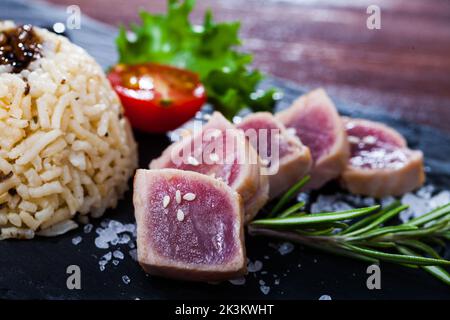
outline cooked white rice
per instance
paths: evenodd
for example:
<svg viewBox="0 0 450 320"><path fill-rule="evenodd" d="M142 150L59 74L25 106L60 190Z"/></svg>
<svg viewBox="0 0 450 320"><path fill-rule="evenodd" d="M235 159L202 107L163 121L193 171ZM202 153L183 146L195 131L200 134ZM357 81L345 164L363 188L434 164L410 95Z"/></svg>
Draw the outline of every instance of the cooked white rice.
<svg viewBox="0 0 450 320"><path fill-rule="evenodd" d="M0 66L0 239L13 238L33 238L35 234L49 236L60 234L76 227L74 220L77 214L99 217L109 208L114 208L128 186L128 181L137 165L137 150L128 121L123 116L122 106L99 65L82 49L63 37L55 35L45 30L34 28L35 33L43 40L42 57L31 63L27 69L17 73L10 73L7 66ZM0 32L15 26L10 22L0 22Z"/></svg>

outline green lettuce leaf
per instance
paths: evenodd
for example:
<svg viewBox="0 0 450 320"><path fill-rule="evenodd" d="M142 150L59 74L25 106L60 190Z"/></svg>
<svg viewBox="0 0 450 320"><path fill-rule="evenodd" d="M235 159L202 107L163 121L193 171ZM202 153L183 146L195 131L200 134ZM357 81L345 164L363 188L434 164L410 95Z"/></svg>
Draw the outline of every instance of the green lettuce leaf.
<svg viewBox="0 0 450 320"><path fill-rule="evenodd" d="M149 62L171 65L190 70L198 73L206 89L209 101L228 118L232 117L243 108L248 107L255 111L271 111L275 103L276 90L272 89L265 91L257 90L258 85L263 78L263 74L257 70L252 70L248 67L252 61L252 56L237 50L241 44L239 37L240 24L235 22L231 23L215 23L210 11L206 12L202 26L194 25L189 21L189 16L195 4L195 0L169 0L167 15L152 14L144 11L140 11L141 25L130 25L131 37L125 27L121 26L116 41L119 54L119 63L134 64Z"/></svg>

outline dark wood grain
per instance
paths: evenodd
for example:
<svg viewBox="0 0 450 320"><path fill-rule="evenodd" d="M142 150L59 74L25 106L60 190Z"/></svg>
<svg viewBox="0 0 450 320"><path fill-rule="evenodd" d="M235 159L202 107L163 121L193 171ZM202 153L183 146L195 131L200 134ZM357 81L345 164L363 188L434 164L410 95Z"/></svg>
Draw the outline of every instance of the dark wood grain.
<svg viewBox="0 0 450 320"><path fill-rule="evenodd" d="M308 88L323 86L334 96L349 101L361 103L365 108L383 108L398 117L418 123L431 125L450 132L450 0L368 0L351 1L319 0L315 1L287 0L201 0L192 16L195 21L201 21L204 10L211 7L218 20L241 20L245 49L254 53L256 66L273 75L290 80L301 86ZM164 12L166 4L164 0L96 0L50 0L61 5L78 4L84 14L113 25L136 22L138 9L142 8L156 12ZM366 28L367 8L371 3L381 6L382 30L370 30Z"/></svg>

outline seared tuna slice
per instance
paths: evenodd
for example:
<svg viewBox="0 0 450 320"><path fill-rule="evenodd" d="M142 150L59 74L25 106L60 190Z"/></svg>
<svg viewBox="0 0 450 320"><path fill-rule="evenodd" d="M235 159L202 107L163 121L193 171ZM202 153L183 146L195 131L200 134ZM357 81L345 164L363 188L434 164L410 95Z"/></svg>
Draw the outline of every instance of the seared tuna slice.
<svg viewBox="0 0 450 320"><path fill-rule="evenodd" d="M262 162L268 167L261 172L267 175L269 179L270 198L274 198L288 189L307 173L308 173L312 165L312 161L309 148L303 145L299 139L293 134L288 133L283 124L274 117L271 113L265 112L260 112L251 114L243 119L236 127L243 130L252 145L257 150Z"/></svg>
<svg viewBox="0 0 450 320"><path fill-rule="evenodd" d="M415 189L424 183L425 177L423 166L423 156L422 152L408 149L405 139L397 132L391 128L383 124L367 120L357 119L343 118L346 128L351 148L351 156L347 167L342 176L342 185L352 193L376 197L393 196L398 196Z"/></svg>
<svg viewBox="0 0 450 320"><path fill-rule="evenodd" d="M314 163L311 172L311 180L308 184L309 189L319 188L329 181L339 177L347 165L349 154L349 146L346 134L345 129L334 104L323 89L318 89L302 96L294 102L292 106L286 110L279 112L276 116L285 126L289 130L294 130L303 144L309 147Z"/></svg>
<svg viewBox="0 0 450 320"><path fill-rule="evenodd" d="M264 189L264 184L268 184L267 179L260 178L260 160L257 153L247 140L242 132L236 128L219 113L215 112L207 124L197 131L168 147L159 158L152 161L150 165L150 169L172 168L193 171L208 175L225 182L242 196L246 211L246 221L250 221L254 217L261 207L260 202L254 199L257 193Z"/></svg>
<svg viewBox="0 0 450 320"><path fill-rule="evenodd" d="M245 222L247 223L251 221L257 214L262 207L266 204L269 199L269 180L266 175L260 174L259 177L259 185L256 191L252 197L250 197L244 205L245 209Z"/></svg>
<svg viewBox="0 0 450 320"><path fill-rule="evenodd" d="M237 277L246 273L246 259L244 242L243 207L239 194L224 183L210 177L194 172L173 169L147 170L139 169L136 174L134 181L134 194L133 199L137 224L137 240L138 260L143 269L150 274L193 281L219 281Z"/></svg>

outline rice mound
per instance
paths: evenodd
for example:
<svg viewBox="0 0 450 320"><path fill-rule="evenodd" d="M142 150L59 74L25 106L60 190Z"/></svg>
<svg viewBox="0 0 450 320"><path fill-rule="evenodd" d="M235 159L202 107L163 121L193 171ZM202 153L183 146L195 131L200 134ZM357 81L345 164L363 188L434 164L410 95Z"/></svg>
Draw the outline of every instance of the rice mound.
<svg viewBox="0 0 450 320"><path fill-rule="evenodd" d="M0 65L0 239L13 238L31 239L35 235L52 236L63 233L76 227L75 217L100 217L107 208L114 208L128 187L128 181L137 166L137 150L130 126L123 114L122 106L100 66L82 49L63 37L35 27L34 32L40 38L42 47L41 56L19 73L13 73L7 65ZM13 22L0 22L0 32L16 27Z"/></svg>

